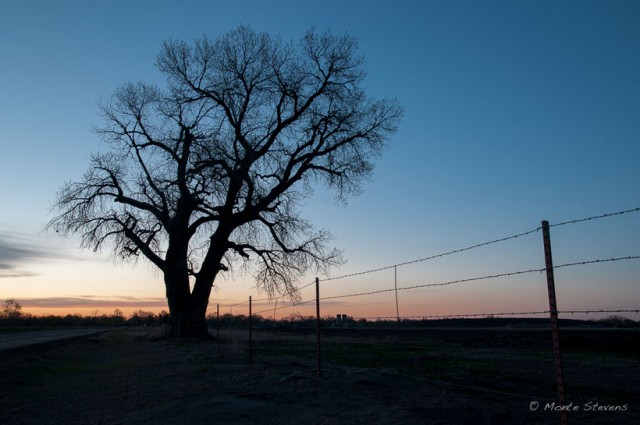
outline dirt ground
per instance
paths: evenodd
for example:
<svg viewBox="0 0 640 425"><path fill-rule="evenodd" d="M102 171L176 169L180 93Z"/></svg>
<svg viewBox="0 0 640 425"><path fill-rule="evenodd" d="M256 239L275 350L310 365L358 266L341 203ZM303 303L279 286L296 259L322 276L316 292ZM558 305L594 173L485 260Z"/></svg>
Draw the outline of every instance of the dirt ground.
<svg viewBox="0 0 640 425"><path fill-rule="evenodd" d="M159 340L157 331L139 328L113 330L99 336L0 353L0 424L297 424L560 424L560 414L550 407L555 397L555 378L552 360L547 350L530 348L536 337L508 337L507 343L488 344L482 335L449 337L450 331L420 336L415 333L399 336L393 333L331 334L323 338L322 377L317 374L314 334L255 332L250 362L245 332L223 331L220 341ZM570 420L572 424L640 424L640 358L637 351L587 353L579 351L565 354L567 392L573 402Z"/></svg>

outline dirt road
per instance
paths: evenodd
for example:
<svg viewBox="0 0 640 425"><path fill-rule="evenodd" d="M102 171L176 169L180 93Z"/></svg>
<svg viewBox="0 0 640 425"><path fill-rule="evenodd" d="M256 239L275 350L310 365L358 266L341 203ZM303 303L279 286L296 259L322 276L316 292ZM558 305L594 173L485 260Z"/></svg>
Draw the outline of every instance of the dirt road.
<svg viewBox="0 0 640 425"><path fill-rule="evenodd" d="M79 337L93 335L103 333L109 329L104 328L84 328L80 329L63 329L17 333L0 334L0 351L2 351L25 347Z"/></svg>

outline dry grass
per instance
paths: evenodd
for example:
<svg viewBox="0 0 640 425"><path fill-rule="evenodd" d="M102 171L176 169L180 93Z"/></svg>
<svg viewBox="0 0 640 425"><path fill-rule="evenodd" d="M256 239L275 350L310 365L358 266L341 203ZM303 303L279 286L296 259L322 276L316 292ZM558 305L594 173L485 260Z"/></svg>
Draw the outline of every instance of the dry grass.
<svg viewBox="0 0 640 425"><path fill-rule="evenodd" d="M220 341L157 340L162 331L138 328L114 331L95 338L44 346L19 352L0 353L3 374L0 378L0 424L183 424L187 423L272 424L482 424L506 423L542 424L559 422L557 412L529 411L531 401L543 402L555 396L553 368L547 349L535 346L537 340L533 336L528 347L515 340L492 345L472 333L454 335L386 332L331 334L323 338L323 378L317 378L315 363L315 336L312 332L302 333L254 331L252 363L248 362L248 333L244 330L223 330ZM606 424L640 424L636 401L640 383L640 362L637 354L576 351L565 355L568 395L581 404L591 400L612 404L629 404L628 412L579 412L573 415L573 423Z"/></svg>

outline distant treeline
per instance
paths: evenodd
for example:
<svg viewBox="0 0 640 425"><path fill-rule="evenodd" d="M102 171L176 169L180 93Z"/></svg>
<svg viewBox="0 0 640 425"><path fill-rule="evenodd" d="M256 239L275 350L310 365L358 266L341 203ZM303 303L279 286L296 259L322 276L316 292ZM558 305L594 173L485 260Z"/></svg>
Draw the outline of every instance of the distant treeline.
<svg viewBox="0 0 640 425"><path fill-rule="evenodd" d="M0 306L0 328L42 327L111 326L161 326L170 324L169 312L164 311L157 313L139 310L127 317L117 308L111 315L103 314L81 315L75 314L38 316L22 312L22 306L16 300L10 299ZM473 318L451 318L418 320L414 319L376 319L354 318L347 315L340 315L336 317L325 317L321 319L320 327L395 327L400 326L405 328L418 327L487 327L532 328L550 327L548 318L495 317ZM315 317L294 314L277 320L256 315L251 316L252 326L256 328L309 328L317 326ZM595 327L640 328L640 321L636 321L617 315L613 315L606 318L595 320L582 320L560 319L560 327ZM226 313L218 317L214 314L207 315L207 319L210 328L220 327L243 328L249 326L249 315L234 315Z"/></svg>
<svg viewBox="0 0 640 425"><path fill-rule="evenodd" d="M100 315L97 313L90 315L68 314L63 316L57 315L49 315L39 316L28 313L22 312L22 305L16 299L8 299L0 305L0 327L6 328L19 327L41 327L70 326L122 326L126 325L139 326L146 326L159 325L165 323L169 323L169 313L163 311L158 314L141 310L136 311L127 319L122 311L116 308L111 315L104 314Z"/></svg>
<svg viewBox="0 0 640 425"><path fill-rule="evenodd" d="M38 316L27 313L11 317L0 316L0 327L4 328L21 327L56 327L60 326L67 327L87 326L94 327L123 326L154 326L169 322L169 317L168 313L164 312L157 314L140 310L133 313L130 317L126 318L123 314L99 315L90 315L68 314L63 316L59 315L50 315Z"/></svg>
<svg viewBox="0 0 640 425"><path fill-rule="evenodd" d="M321 319L321 328L355 328L359 327L378 328L390 328L394 327L411 328L429 327L448 328L549 328L549 320L541 318L466 318L419 320L377 320L357 319L348 316L339 320L333 317L325 317ZM170 324L169 314L165 311L156 313L139 310L127 318L121 314L83 316L76 314L39 316L25 314L15 317L0 317L0 328L47 327L72 327L87 326L98 327L121 326L161 326ZM311 316L292 315L281 319L275 320L254 315L251 319L253 328L295 328L316 328L316 318ZM560 320L560 327L595 327L640 328L640 322L617 316L611 316L603 319L593 320ZM213 315L206 316L209 326L212 330L218 326L225 328L249 328L249 316L225 314L218 319Z"/></svg>

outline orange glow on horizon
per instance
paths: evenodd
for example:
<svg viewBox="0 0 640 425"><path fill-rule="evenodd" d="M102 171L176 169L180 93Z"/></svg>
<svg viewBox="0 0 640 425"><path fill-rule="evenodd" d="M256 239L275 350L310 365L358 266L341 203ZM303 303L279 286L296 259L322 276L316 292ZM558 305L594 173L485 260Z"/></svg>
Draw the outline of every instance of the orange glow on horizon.
<svg viewBox="0 0 640 425"><path fill-rule="evenodd" d="M125 318L129 318L135 312L140 310L157 314L163 311L168 311L168 306L163 308L159 307L144 307L140 308L132 307L123 307L115 305L112 307L100 306L99 308L91 307L24 307L21 311L25 314L29 314L37 317L50 316L58 316L63 317L69 315L87 317L91 317L95 316L99 317L104 315L109 316L113 316L116 309L123 313Z"/></svg>

